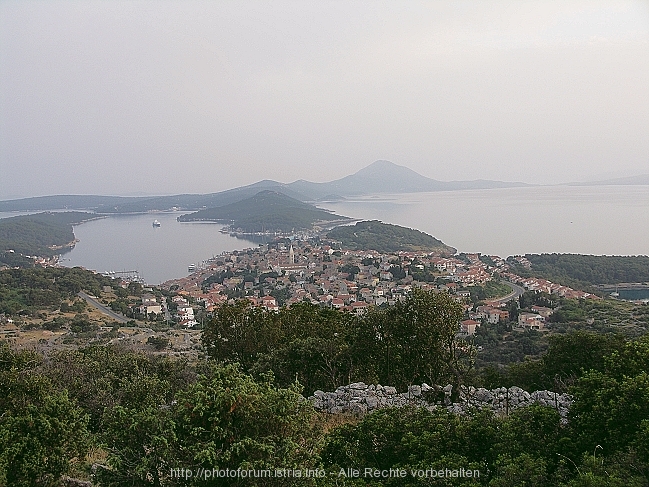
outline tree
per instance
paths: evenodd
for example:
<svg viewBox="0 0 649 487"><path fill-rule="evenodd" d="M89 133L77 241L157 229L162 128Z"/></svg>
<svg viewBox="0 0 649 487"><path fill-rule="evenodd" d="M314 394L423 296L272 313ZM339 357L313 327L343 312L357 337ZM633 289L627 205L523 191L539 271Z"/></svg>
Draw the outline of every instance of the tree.
<svg viewBox="0 0 649 487"><path fill-rule="evenodd" d="M250 469L317 468L317 458L314 447L319 430L314 426L314 412L311 404L303 400L296 388L283 389L274 387L268 375L264 381L256 382L233 365L211 367L188 390L178 394L174 413L181 463L190 468L204 468L210 470L216 466L221 469ZM264 485L310 485L307 479L264 479ZM209 482L195 481L199 485L240 485L241 479L220 479Z"/></svg>
<svg viewBox="0 0 649 487"><path fill-rule="evenodd" d="M33 354L17 353L0 344L0 485L23 486L27 487L37 485L49 486L59 485L59 478L70 469L71 459L85 455L88 444L87 428L88 416L69 398L66 390L57 390L47 378L34 372L34 368L39 362Z"/></svg>
<svg viewBox="0 0 649 487"><path fill-rule="evenodd" d="M173 402L165 398L165 391L169 389L170 383L149 373L137 375L128 379L122 386L122 399L118 405L106 408L102 416L100 437L108 452L107 465L100 466L97 470L96 476L102 486L119 486L124 485L135 486L162 485L174 464L178 447L176 443L175 428L171 407Z"/></svg>
<svg viewBox="0 0 649 487"><path fill-rule="evenodd" d="M425 381L435 385L449 380L454 386L454 394L459 393L459 387L463 382L463 377L470 365L471 348L468 344L457 342L456 337L463 314L463 308L446 293L436 293L415 289L405 300L384 310L377 311L368 315L367 320L373 329L373 335L376 340L376 360L379 378L382 382L400 387Z"/></svg>

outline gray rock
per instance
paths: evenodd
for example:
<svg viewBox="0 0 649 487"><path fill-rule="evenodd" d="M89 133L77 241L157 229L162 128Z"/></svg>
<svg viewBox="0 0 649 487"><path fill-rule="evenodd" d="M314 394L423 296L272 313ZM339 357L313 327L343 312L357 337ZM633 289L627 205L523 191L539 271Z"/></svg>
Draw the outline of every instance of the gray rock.
<svg viewBox="0 0 649 487"><path fill-rule="evenodd" d="M517 408L527 406L534 403L554 408L559 412L563 423L567 422L569 411L573 398L567 394L559 394L549 391L536 391L529 393L517 387L499 388L490 391L483 388L461 387L458 402L452 405L450 398L453 386L449 385L443 388L426 384L410 386L407 392L397 393L396 388L390 386L372 385L368 386L361 382L339 387L333 392L315 391L313 396L308 398L316 409L334 414L347 413L362 415L380 408L389 407L400 407L411 405L432 410L441 406L456 414L464 414L471 408L489 409L500 415L509 413ZM436 389L445 391L443 405L429 404L422 398L422 392Z"/></svg>
<svg viewBox="0 0 649 487"><path fill-rule="evenodd" d="M378 399L373 396L369 396L365 398L365 402L369 410L370 409L376 409L379 403Z"/></svg>
<svg viewBox="0 0 649 487"><path fill-rule="evenodd" d="M350 405L349 410L350 413L356 415L362 415L366 413L367 413L368 409L366 405L358 403L355 403Z"/></svg>
<svg viewBox="0 0 649 487"><path fill-rule="evenodd" d="M421 396L422 388L421 386L415 385L411 385L410 387L409 385L408 391L410 395L417 397Z"/></svg>

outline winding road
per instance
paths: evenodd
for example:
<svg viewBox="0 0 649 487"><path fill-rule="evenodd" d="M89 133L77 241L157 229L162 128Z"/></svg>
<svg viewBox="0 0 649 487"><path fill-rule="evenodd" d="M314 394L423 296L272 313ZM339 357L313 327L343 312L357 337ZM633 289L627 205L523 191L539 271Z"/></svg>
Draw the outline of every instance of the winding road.
<svg viewBox="0 0 649 487"><path fill-rule="evenodd" d="M519 298L525 291L524 288L516 284L512 283L508 281L502 281L503 284L505 284L511 288L512 292L505 296L491 301L496 305L500 305Z"/></svg>
<svg viewBox="0 0 649 487"><path fill-rule="evenodd" d="M122 315L117 313L116 313L109 308L105 306L89 295L81 291L78 294L79 297L83 298L86 302L114 320L120 323L125 323L129 320Z"/></svg>

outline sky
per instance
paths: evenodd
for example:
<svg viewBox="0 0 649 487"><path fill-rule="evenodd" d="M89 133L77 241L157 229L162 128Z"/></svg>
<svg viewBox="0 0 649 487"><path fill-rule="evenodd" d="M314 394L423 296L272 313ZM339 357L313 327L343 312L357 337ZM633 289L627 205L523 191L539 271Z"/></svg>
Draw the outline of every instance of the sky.
<svg viewBox="0 0 649 487"><path fill-rule="evenodd" d="M547 184L649 174L649 2L645 1L390 1L72 1L3 0L0 4L0 199L53 194L158 194L215 192L265 179L327 181L346 176L382 158L438 180L492 179Z"/></svg>

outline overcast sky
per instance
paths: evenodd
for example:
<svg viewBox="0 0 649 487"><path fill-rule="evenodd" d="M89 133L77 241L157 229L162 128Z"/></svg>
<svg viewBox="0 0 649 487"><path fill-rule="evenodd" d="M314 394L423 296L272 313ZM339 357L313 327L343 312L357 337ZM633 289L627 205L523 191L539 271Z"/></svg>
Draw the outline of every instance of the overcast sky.
<svg viewBox="0 0 649 487"><path fill-rule="evenodd" d="M125 2L3 0L0 6L0 199L51 194L158 194L218 191L263 179L329 181L346 175L383 158L439 180L483 179L551 183L649 173L649 1L431 2L292 1L288 2L205 1Z"/></svg>

